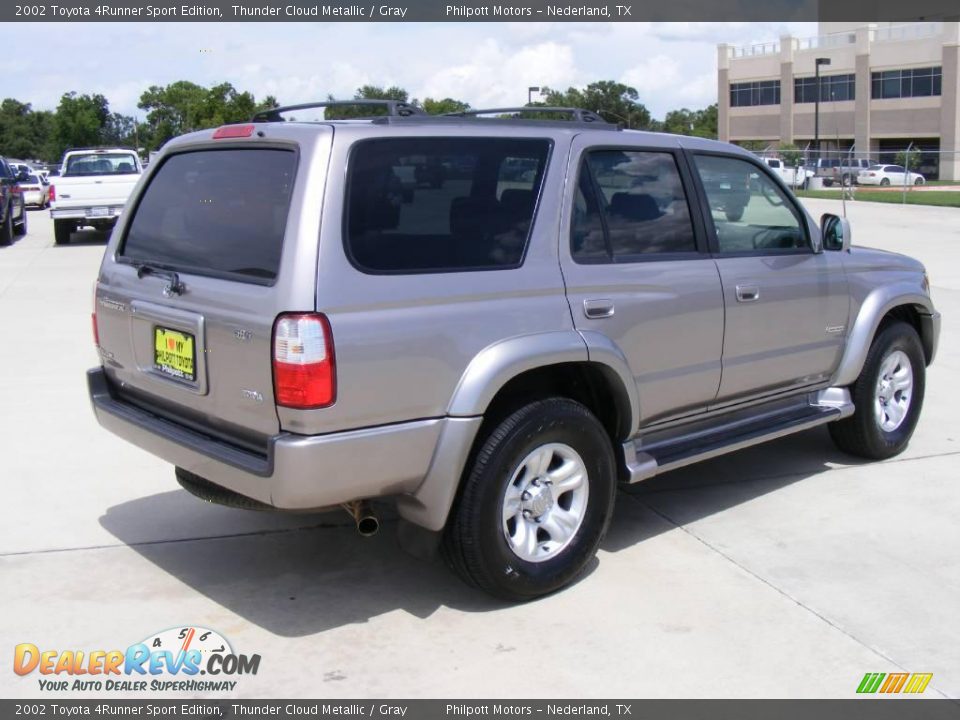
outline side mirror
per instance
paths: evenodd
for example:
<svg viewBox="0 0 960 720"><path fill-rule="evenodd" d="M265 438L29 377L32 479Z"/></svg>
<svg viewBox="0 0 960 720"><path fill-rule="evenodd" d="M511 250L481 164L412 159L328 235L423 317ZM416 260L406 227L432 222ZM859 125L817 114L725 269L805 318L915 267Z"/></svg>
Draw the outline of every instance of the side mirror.
<svg viewBox="0 0 960 720"><path fill-rule="evenodd" d="M849 222L846 218L842 218L836 215L827 213L822 215L820 224L822 243L824 250L831 251L849 251L851 244L851 232Z"/></svg>

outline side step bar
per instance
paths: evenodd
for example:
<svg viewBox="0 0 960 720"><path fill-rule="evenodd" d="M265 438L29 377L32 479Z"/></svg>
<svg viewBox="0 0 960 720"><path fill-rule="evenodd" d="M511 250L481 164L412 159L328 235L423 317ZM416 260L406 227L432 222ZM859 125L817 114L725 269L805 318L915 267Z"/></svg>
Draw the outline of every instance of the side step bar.
<svg viewBox="0 0 960 720"><path fill-rule="evenodd" d="M681 429L669 436L649 439L645 436L624 443L623 448L629 483L642 481L661 473L850 416L855 410L848 390L844 388L830 388L808 396L803 402L782 406L752 408L747 415L743 411L715 420L711 427L701 423L694 428Z"/></svg>

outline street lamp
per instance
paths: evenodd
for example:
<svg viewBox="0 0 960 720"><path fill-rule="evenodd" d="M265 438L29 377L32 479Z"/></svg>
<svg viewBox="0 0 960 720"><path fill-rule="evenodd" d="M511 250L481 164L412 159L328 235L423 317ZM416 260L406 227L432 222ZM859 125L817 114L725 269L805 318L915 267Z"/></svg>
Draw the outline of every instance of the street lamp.
<svg viewBox="0 0 960 720"><path fill-rule="evenodd" d="M823 65L831 65L831 58L815 58L816 95L815 98L815 115L814 120L815 124L814 133L814 142L815 152L818 158L820 156L819 133L819 111L821 91L820 68Z"/></svg>
<svg viewBox="0 0 960 720"><path fill-rule="evenodd" d="M528 105L532 104L532 93L536 92L539 93L541 89L539 86L529 86L528 89Z"/></svg>

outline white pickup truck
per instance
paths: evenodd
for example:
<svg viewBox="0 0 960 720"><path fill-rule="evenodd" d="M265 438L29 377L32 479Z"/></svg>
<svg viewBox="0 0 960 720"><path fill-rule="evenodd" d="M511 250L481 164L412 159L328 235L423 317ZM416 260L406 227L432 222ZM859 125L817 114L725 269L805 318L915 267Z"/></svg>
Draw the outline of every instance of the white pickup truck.
<svg viewBox="0 0 960 720"><path fill-rule="evenodd" d="M795 188L805 187L807 180L815 175L814 171L801 166L797 167L791 167L785 161L780 158L774 157L763 157L762 160L766 164L789 186Z"/></svg>
<svg viewBox="0 0 960 720"><path fill-rule="evenodd" d="M91 148L69 150L64 156L61 167L61 173L50 188L51 216L54 220L55 244L68 244L72 232L83 226L92 226L100 230L107 230L113 227L142 172L142 165L136 152L129 148Z"/></svg>

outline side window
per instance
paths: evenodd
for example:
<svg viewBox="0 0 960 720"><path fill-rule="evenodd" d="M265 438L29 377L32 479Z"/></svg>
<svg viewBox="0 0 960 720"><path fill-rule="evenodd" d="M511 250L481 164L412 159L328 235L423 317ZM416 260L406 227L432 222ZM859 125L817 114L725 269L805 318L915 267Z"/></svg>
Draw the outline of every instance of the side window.
<svg viewBox="0 0 960 720"><path fill-rule="evenodd" d="M810 248L799 211L777 183L758 167L746 161L731 157L695 155L695 163L704 188L716 231L720 253L733 253L781 251L792 252Z"/></svg>
<svg viewBox="0 0 960 720"><path fill-rule="evenodd" d="M375 273L419 273L512 268L521 265L550 149L549 139L447 138L423 138L372 139L357 143L351 156L346 215L345 245L352 262L363 271Z"/></svg>
<svg viewBox="0 0 960 720"><path fill-rule="evenodd" d="M602 150L589 153L581 166L574 203L571 244L572 257L578 262L627 262L658 254L696 252L695 236L689 207L674 156L669 152Z"/></svg>

